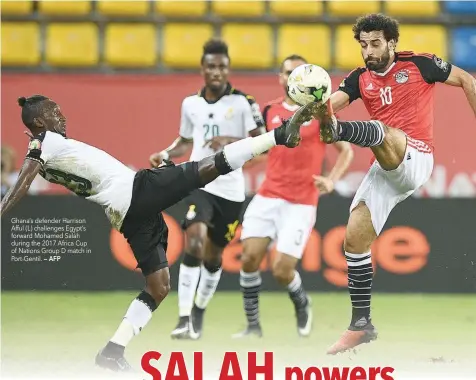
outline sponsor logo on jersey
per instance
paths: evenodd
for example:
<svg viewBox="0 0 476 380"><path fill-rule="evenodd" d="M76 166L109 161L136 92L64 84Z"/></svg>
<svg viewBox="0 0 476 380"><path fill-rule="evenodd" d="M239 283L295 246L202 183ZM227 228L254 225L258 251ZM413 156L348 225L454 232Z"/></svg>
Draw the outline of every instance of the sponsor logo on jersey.
<svg viewBox="0 0 476 380"><path fill-rule="evenodd" d="M195 218L196 216L196 210L195 212L196 206L194 205L190 205L189 208L188 213L187 211L186 218L189 220L191 220Z"/></svg>
<svg viewBox="0 0 476 380"><path fill-rule="evenodd" d="M373 90L374 89L373 84L374 83L369 83L369 85L364 89L367 90Z"/></svg>
<svg viewBox="0 0 476 380"><path fill-rule="evenodd" d="M409 78L409 74L408 70L402 70L395 74L395 78L396 82L402 84L407 82Z"/></svg>

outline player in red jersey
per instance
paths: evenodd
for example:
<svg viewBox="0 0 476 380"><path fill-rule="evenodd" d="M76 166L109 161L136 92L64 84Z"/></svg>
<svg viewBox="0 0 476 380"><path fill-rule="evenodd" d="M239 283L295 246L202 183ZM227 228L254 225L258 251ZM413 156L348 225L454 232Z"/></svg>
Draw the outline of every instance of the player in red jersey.
<svg viewBox="0 0 476 380"><path fill-rule="evenodd" d="M335 146L339 152L336 164L327 177L320 176L326 147L319 139L319 124L315 119L301 125L301 145L291 155L283 149L268 152L266 179L249 205L244 216L242 235L243 245L242 268L240 275L240 283L243 294L245 311L248 325L246 329L234 337L241 337L251 334L261 336L262 332L259 319L258 299L261 282L259 267L272 240L277 240L277 253L273 265L273 274L279 283L287 288L296 311L298 333L302 336L309 336L312 325L312 314L309 300L303 287L300 275L295 268L302 255L309 236L315 224L318 195L333 192L335 182L341 178L352 160L353 152L348 142L337 142ZM283 60L279 81L284 88L286 96L269 103L263 110L264 120L268 130L272 130L294 114L299 107L287 95L287 79L294 68L305 63L305 59L297 55L293 55Z"/></svg>
<svg viewBox="0 0 476 380"><path fill-rule="evenodd" d="M348 286L352 303L352 316L349 328L337 342L328 350L329 355L345 351L363 343L368 343L378 337L371 320L370 305L373 273L370 247L381 231L392 209L425 183L430 178L433 168L433 103L435 83L439 82L463 88L470 105L476 115L476 81L470 74L432 54L416 54L412 52L395 52L399 34L398 22L384 15L371 14L358 19L353 28L354 38L361 44L361 51L366 67L354 70L345 79L326 105L315 110L315 118L321 122L321 139L327 143L345 141L372 149L374 160L359 188L351 205L344 246L348 267ZM342 109L358 98L362 99L373 121L360 121L346 122L337 120L333 113Z"/></svg>

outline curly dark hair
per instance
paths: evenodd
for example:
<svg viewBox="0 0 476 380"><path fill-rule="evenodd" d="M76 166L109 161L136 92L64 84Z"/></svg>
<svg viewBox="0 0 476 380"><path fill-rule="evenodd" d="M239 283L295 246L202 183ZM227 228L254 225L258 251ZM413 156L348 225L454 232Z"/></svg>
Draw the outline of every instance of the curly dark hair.
<svg viewBox="0 0 476 380"><path fill-rule="evenodd" d="M204 60L205 55L210 54L222 54L226 56L229 60L228 46L227 43L220 39L214 38L212 38L205 43L203 47L203 52L201 60L202 65Z"/></svg>
<svg viewBox="0 0 476 380"><path fill-rule="evenodd" d="M358 42L360 39L360 33L364 32L368 33L374 31L383 31L384 36L387 41L393 40L398 43L399 33L399 26L398 21L394 19L383 14L369 14L358 18L353 28L354 37Z"/></svg>

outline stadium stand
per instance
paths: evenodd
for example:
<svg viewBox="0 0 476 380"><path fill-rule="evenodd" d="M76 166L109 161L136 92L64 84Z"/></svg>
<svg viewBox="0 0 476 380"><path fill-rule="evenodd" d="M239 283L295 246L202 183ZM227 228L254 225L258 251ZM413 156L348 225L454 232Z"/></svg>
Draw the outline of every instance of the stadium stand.
<svg viewBox="0 0 476 380"><path fill-rule="evenodd" d="M207 2L199 0L195 1L183 1L179 2L173 1L159 1L161 0L155 2L155 9L156 13L162 15L172 17L176 16L187 17L192 17L203 16L207 11Z"/></svg>
<svg viewBox="0 0 476 380"><path fill-rule="evenodd" d="M317 16L322 15L323 9L323 2L318 0L310 2L306 1L292 0L294 1L281 1L271 2L269 5L269 11L271 15L283 17L313 17Z"/></svg>
<svg viewBox="0 0 476 380"><path fill-rule="evenodd" d="M0 4L2 17L3 19L3 15L28 15L32 12L33 6L33 1L2 1Z"/></svg>
<svg viewBox="0 0 476 380"><path fill-rule="evenodd" d="M53 15L62 16L66 15L71 16L81 16L88 15L92 10L92 3L89 1L47 1L43 0L38 3L38 10L39 14L46 15L55 16Z"/></svg>
<svg viewBox="0 0 476 380"><path fill-rule="evenodd" d="M327 3L327 10L330 15L335 16L359 16L363 14L370 13L375 13L381 10L379 1L332 1Z"/></svg>
<svg viewBox="0 0 476 380"><path fill-rule="evenodd" d="M464 68L474 69L476 14L476 1L333 1L315 0L266 1L260 0L243 2L223 0L204 0L180 2L167 0L111 1L57 1L42 0L38 1L2 1L2 62L4 70L28 67L35 70L53 70L57 67L88 67L99 70L113 70L120 67L146 69L158 72L162 70L196 68L203 42L211 36L221 36L229 42L234 68L238 70L274 70L283 57L292 52L297 52L307 56L309 60L329 70L346 70L362 64L358 46L353 39L350 27L357 16L371 12L383 12L398 18L401 24L401 39L398 48L439 54L446 59L453 60ZM73 23L70 28L65 25L58 29L59 24ZM65 48L71 44L76 48Z"/></svg>
<svg viewBox="0 0 476 380"><path fill-rule="evenodd" d="M400 28L400 39L398 44L399 50L412 50L418 53L421 52L430 52L439 55L442 59L447 59L446 34L446 30L443 26L437 25L402 25Z"/></svg>
<svg viewBox="0 0 476 380"><path fill-rule="evenodd" d="M462 28L457 28L452 31L452 60L455 65L468 68L472 70L476 70L476 27L460 27Z"/></svg>
<svg viewBox="0 0 476 380"><path fill-rule="evenodd" d="M278 43L277 50L277 59L276 64L278 65L288 56L292 54L298 54L304 56L309 61L324 67L331 67L331 32L328 26L307 24L284 24L279 27L277 39ZM309 46L314 46L310 50Z"/></svg>
<svg viewBox="0 0 476 380"><path fill-rule="evenodd" d="M164 64L173 68L195 68L199 67L203 44L213 36L213 27L209 24L172 23L167 23L163 29L163 38L162 59Z"/></svg>
<svg viewBox="0 0 476 380"><path fill-rule="evenodd" d="M149 1L144 0L126 1L119 1L99 0L97 4L97 10L100 14L104 15L115 16L123 15L132 16L143 16L147 15L150 9Z"/></svg>
<svg viewBox="0 0 476 380"><path fill-rule="evenodd" d="M268 69L272 67L273 63L272 40L272 30L270 26L265 24L242 24L226 23L222 29L222 37L229 43L229 54L235 68Z"/></svg>
<svg viewBox="0 0 476 380"><path fill-rule="evenodd" d="M53 66L61 67L78 66L93 66L99 63L98 36L98 29L96 25L92 23L51 23L47 25L46 34L46 47L45 56L46 62Z"/></svg>
<svg viewBox="0 0 476 380"><path fill-rule="evenodd" d="M2 65L9 66L33 66L40 63L40 46L39 25L34 22L3 22L1 26L1 33Z"/></svg>
<svg viewBox="0 0 476 380"><path fill-rule="evenodd" d="M476 1L445 1L445 8L448 13L455 14L476 14Z"/></svg>
<svg viewBox="0 0 476 380"><path fill-rule="evenodd" d="M397 1L387 1L385 4L385 13L391 16L398 17L398 16L413 17L436 17L440 12L440 5L438 1L411 1L407 2Z"/></svg>
<svg viewBox="0 0 476 380"><path fill-rule="evenodd" d="M105 33L105 61L112 66L120 68L143 67L149 67L156 64L157 57L156 53L157 49L157 38L156 27L152 24L134 24L112 23L107 25Z"/></svg>
<svg viewBox="0 0 476 380"><path fill-rule="evenodd" d="M336 28L335 35L335 48L336 52L334 56L335 60L335 64L338 69L346 71L363 65L360 49L356 46L356 42L353 37L352 30L351 32L352 25L341 25Z"/></svg>
<svg viewBox="0 0 476 380"><path fill-rule="evenodd" d="M219 16L230 17L230 16L237 17L241 16L244 17L252 17L263 16L265 9L265 1L253 1L245 3L231 0L232 1L213 1L211 7L211 12Z"/></svg>

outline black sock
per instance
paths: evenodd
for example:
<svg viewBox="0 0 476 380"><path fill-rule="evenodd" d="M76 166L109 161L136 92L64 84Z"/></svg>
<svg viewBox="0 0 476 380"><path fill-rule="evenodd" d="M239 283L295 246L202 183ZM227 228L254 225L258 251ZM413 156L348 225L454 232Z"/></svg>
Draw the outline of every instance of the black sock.
<svg viewBox="0 0 476 380"><path fill-rule="evenodd" d="M293 303L296 309L300 309L305 308L308 304L308 298L306 293L303 287L302 280L298 272L295 270L295 277L288 286L289 296Z"/></svg>
<svg viewBox="0 0 476 380"><path fill-rule="evenodd" d="M339 138L340 140L349 142L362 147L371 147L380 145L383 141L385 136L385 132L383 124L377 121L338 121L338 125L340 128Z"/></svg>
<svg viewBox="0 0 476 380"><path fill-rule="evenodd" d="M350 328L352 330L358 330L363 328L371 321L370 314L371 292L373 274L373 270L370 252L361 255L346 253L345 254L348 266L348 285L352 306L352 318Z"/></svg>
<svg viewBox="0 0 476 380"><path fill-rule="evenodd" d="M285 145L286 139L285 133L286 125L286 121L283 120L283 124L280 126L274 129L274 134L275 140L277 145Z"/></svg>
<svg viewBox="0 0 476 380"><path fill-rule="evenodd" d="M240 284L243 296L243 303L248 324L254 326L259 325L259 294L261 286L261 277L259 272L247 273L240 271Z"/></svg>

